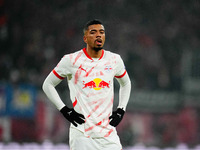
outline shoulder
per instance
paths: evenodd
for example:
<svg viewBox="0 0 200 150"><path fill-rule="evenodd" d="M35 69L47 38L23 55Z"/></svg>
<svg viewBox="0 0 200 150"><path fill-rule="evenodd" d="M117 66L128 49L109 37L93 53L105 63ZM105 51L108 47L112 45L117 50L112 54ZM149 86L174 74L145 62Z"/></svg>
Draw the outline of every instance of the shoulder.
<svg viewBox="0 0 200 150"><path fill-rule="evenodd" d="M106 50L104 50L104 52L106 56L106 57L115 58L120 58L120 55L116 53Z"/></svg>
<svg viewBox="0 0 200 150"><path fill-rule="evenodd" d="M106 57L114 60L115 59L121 59L121 56L119 54L106 50L104 50L105 56Z"/></svg>
<svg viewBox="0 0 200 150"><path fill-rule="evenodd" d="M62 59L64 59L70 61L71 61L77 58L78 57L80 57L83 53L82 49L80 50L79 50L75 52L67 54L64 55Z"/></svg>

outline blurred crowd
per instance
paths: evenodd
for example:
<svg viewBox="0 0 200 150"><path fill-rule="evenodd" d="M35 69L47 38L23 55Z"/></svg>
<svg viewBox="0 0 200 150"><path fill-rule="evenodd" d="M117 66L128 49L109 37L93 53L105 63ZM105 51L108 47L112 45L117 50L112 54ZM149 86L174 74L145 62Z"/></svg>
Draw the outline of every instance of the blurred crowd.
<svg viewBox="0 0 200 150"><path fill-rule="evenodd" d="M89 20L96 18L103 21L106 31L106 38L105 49L118 53L122 56L131 79L135 88L149 90L160 90L176 92L182 93L183 76L182 72L184 55L190 52L199 54L200 44L200 1L196 0L146 0L142 1L126 0L104 0L100 1L94 0L90 1L78 0L19 0L15 1L11 0L0 0L0 83L9 83L13 84L28 83L35 85L40 90L44 80L49 73L57 64L63 55L82 49L85 45L83 41L83 34L82 30L85 23ZM179 143L195 144L200 143L199 130L199 108L188 107L180 109L180 113L174 114L163 114L143 113L139 114L130 112L125 119L130 121L122 123L119 127L119 133L122 138L122 143L126 145L131 145L137 143L155 144L160 146L173 145L178 142ZM19 121L17 118L14 122L13 135L15 141L26 140L45 139L53 137L52 141L58 142L62 139L66 139L66 132L62 129L66 127L63 120L57 116L51 126L50 123L43 126L45 118L43 112L47 103L37 106L37 116L34 121L30 120ZM192 68L194 74L200 77L200 68ZM194 65L199 66L199 57L197 57ZM27 124L32 126L33 130L28 132ZM17 134L20 128L24 134ZM25 132L28 137L19 137L25 136ZM48 115L52 111L48 111ZM40 138L36 133L39 133Z"/></svg>
<svg viewBox="0 0 200 150"><path fill-rule="evenodd" d="M124 147L131 146L139 144L143 144L147 146L156 146L161 148L170 147L175 147L180 144L185 144L189 147L193 147L200 144L199 125L199 116L200 112L199 109L195 109L194 107L185 107L176 113L170 113L172 112L164 113L141 112L129 111L127 112L122 121L117 128L118 134L120 137L121 142ZM39 102L37 105L36 115L34 119L28 119L16 118L12 119L11 129L12 137L12 141L21 143L28 142L36 142L40 143L48 140L54 143L68 143L69 139L68 135L70 123L64 119L57 110L50 106L49 103ZM0 135L0 141L2 138Z"/></svg>
<svg viewBox="0 0 200 150"><path fill-rule="evenodd" d="M104 48L122 55L131 78L135 81L136 88L149 89L181 90L181 57L183 52L188 51L196 51L200 46L199 42L200 36L199 28L200 20L200 2L196 0L180 0L176 1L168 0L161 1L157 0L137 1L125 0L95 1L90 1L42 0L44 1L36 0L33 1L23 0L14 1L10 0L0 0L0 55L0 68L1 72L0 77L0 81L15 83L27 82L32 83L39 87L46 76L55 66L63 55L83 48L85 45L82 39L83 34L82 31L83 26L88 20L96 18L101 19L105 24L107 40Z"/></svg>

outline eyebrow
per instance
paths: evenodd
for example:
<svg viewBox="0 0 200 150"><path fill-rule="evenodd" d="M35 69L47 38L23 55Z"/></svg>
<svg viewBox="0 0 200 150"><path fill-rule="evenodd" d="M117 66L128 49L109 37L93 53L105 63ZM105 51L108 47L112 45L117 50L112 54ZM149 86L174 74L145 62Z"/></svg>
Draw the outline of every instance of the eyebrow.
<svg viewBox="0 0 200 150"><path fill-rule="evenodd" d="M91 29L90 32L93 31L97 31L97 29ZM106 31L104 29L100 29L99 31Z"/></svg>

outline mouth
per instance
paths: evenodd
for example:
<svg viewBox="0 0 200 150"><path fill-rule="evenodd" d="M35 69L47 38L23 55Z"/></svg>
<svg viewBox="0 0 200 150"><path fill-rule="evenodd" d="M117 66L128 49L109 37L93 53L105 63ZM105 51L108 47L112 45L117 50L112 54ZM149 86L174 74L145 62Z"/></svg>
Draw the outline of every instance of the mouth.
<svg viewBox="0 0 200 150"><path fill-rule="evenodd" d="M102 39L96 39L95 42L97 45L101 45L102 43Z"/></svg>

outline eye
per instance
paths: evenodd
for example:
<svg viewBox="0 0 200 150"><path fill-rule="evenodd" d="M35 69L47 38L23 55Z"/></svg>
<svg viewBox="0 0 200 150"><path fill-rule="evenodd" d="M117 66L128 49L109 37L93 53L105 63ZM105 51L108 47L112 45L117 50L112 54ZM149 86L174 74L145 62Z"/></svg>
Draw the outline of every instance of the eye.
<svg viewBox="0 0 200 150"><path fill-rule="evenodd" d="M93 30L89 32L91 33L89 34L95 34L97 32Z"/></svg>

